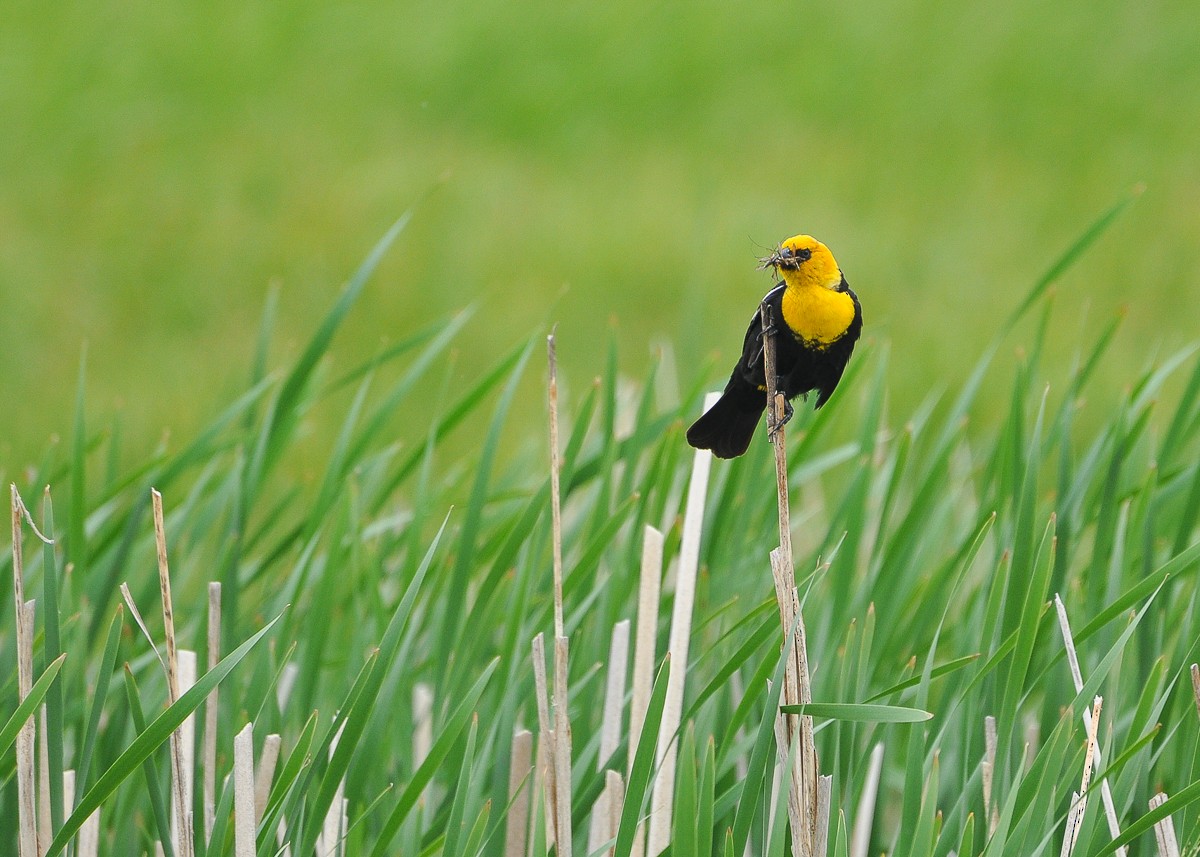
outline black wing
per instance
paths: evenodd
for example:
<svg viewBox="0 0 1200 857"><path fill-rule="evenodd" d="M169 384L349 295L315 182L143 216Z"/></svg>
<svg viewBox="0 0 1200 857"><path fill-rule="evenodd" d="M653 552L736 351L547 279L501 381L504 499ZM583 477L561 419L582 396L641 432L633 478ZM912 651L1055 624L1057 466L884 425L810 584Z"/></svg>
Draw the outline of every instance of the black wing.
<svg viewBox="0 0 1200 857"><path fill-rule="evenodd" d="M742 354L737 366L744 380L752 385L757 389L761 389L764 381L762 320L761 311L756 309L745 335ZM781 320L781 303L785 285L781 282L762 299L769 304L777 328Z"/></svg>
<svg viewBox="0 0 1200 857"><path fill-rule="evenodd" d="M819 409L828 401L840 381L851 356L855 345L860 336L863 322L861 306L856 294L851 290L843 276L838 290L848 293L852 299L855 310L854 317L845 334L830 347L826 369L818 384L818 395L814 409Z"/></svg>

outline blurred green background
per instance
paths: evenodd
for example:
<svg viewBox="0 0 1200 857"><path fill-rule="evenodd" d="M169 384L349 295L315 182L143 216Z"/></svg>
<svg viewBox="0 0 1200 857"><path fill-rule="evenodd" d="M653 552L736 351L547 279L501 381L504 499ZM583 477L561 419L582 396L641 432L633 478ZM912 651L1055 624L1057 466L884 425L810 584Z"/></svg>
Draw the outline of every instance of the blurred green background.
<svg viewBox="0 0 1200 857"><path fill-rule="evenodd" d="M1139 181L1148 191L1060 285L1054 312L1067 320L1050 350L1064 359L1124 306L1129 314L1110 359L1120 378L1197 335L1193 296L1200 267L1200 18L1193 0L969 4L920 0L859 4L419 2L170 4L9 0L0 40L0 348L0 470L37 458L51 434L69 432L80 353L86 343L89 416L97 422L119 413L127 448L142 451L166 430L185 436L244 382L269 284L280 288L277 358L302 344L362 256L398 215L415 205L415 215L334 346L340 360L357 359L471 302L479 302L454 370L461 381L533 331L559 320L561 362L577 384L602 371L608 340L617 338L623 370L640 376L657 342L673 344L681 381L721 383L768 276L753 269L766 247L795 232L812 232L831 246L866 308L866 339L891 342L891 390L904 403L963 376L1000 316L1095 217Z"/></svg>

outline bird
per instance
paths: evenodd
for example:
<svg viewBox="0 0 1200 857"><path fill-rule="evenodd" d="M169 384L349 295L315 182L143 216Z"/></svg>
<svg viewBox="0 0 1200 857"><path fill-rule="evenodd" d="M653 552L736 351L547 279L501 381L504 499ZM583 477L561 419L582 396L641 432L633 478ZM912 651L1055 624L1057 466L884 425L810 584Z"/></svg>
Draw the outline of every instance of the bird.
<svg viewBox="0 0 1200 857"><path fill-rule="evenodd" d="M804 233L784 240L768 257L760 260L760 269L771 269L781 278L765 298L775 335L776 388L789 401L816 391L816 410L829 400L840 380L862 330L863 318L859 297L851 289L827 245ZM766 404L762 316L756 312L746 333L741 355L719 400L688 428L686 439L692 447L709 450L720 459L736 458L747 451ZM784 421L792 415L789 403Z"/></svg>

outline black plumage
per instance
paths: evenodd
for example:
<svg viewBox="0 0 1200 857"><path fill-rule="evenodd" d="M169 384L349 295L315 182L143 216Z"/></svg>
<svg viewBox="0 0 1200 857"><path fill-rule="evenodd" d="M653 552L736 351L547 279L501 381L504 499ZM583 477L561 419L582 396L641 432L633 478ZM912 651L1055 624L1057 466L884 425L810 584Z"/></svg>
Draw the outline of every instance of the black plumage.
<svg viewBox="0 0 1200 857"><path fill-rule="evenodd" d="M688 429L687 440L693 447L711 450L717 457L729 459L739 456L746 451L759 424L766 405L766 395L761 314L756 312L745 335L743 350L720 399ZM854 304L854 316L843 334L828 344L809 343L788 327L783 318L782 303L786 285L781 281L764 299L770 308L775 330L777 388L789 400L816 391L815 408L821 408L830 398L841 378L862 329L862 311L857 297L843 277L834 290L849 294Z"/></svg>

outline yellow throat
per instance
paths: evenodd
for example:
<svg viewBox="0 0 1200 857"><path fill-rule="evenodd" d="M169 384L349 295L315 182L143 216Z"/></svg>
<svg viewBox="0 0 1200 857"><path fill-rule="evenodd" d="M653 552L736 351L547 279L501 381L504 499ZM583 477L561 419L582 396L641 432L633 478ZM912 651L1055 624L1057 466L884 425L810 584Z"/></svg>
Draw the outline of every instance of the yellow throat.
<svg viewBox="0 0 1200 857"><path fill-rule="evenodd" d="M779 267L786 287L782 300L782 318L790 330L807 344L819 348L824 348L841 338L852 323L855 313L853 300L847 292L836 291L843 277L833 256L825 245L810 236L800 235L784 241L782 247L796 251L807 249L812 255L796 268Z"/></svg>

